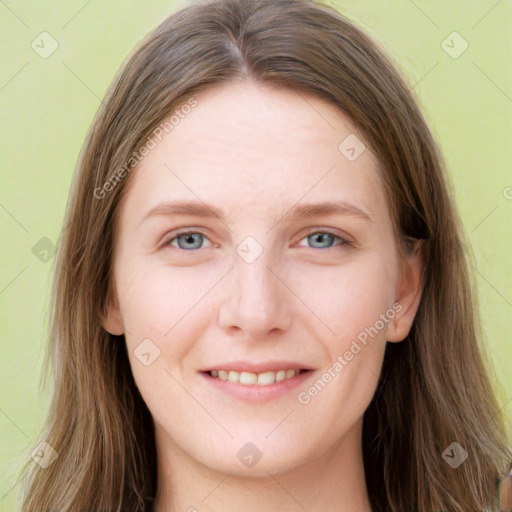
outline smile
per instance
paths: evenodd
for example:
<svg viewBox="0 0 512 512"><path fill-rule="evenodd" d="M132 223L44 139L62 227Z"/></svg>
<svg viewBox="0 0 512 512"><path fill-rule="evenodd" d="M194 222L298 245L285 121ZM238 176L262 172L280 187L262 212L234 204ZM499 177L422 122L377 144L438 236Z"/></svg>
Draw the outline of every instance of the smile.
<svg viewBox="0 0 512 512"><path fill-rule="evenodd" d="M271 363L252 364L248 363L238 363L220 364L214 369L206 369L200 372L207 385L216 392L227 394L249 403L261 403L288 396L292 399L296 396L291 391L299 386L305 385L307 380L317 373L310 369L301 368L300 363L282 362Z"/></svg>
<svg viewBox="0 0 512 512"><path fill-rule="evenodd" d="M276 371L268 371L261 373L256 373L244 371L239 372L231 370L213 370L209 372L210 376L222 380L249 386L267 386L293 378L302 371L299 369L284 369Z"/></svg>

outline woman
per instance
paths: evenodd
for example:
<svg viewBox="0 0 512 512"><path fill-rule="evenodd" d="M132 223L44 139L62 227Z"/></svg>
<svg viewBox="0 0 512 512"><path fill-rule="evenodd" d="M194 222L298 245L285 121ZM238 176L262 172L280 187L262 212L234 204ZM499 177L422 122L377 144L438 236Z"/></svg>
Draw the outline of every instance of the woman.
<svg viewBox="0 0 512 512"><path fill-rule="evenodd" d="M331 8L306 1L232 0L193 4L165 20L134 52L111 87L86 140L74 182L58 253L50 350L55 374L55 394L39 454L46 463L32 466L22 510L93 510L216 511L245 510L469 511L495 507L499 481L512 455L478 347L477 328L461 226L448 191L442 158L427 125L402 77L373 41Z"/></svg>

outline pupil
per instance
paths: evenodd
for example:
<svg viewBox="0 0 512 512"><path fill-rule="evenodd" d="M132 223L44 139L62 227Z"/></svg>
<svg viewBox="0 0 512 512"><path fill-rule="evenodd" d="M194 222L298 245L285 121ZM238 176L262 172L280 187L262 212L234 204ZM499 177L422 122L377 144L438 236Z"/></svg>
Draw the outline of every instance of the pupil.
<svg viewBox="0 0 512 512"><path fill-rule="evenodd" d="M317 241L320 245L321 244L327 241L327 240L330 235L329 233L319 233L315 235L317 237Z"/></svg>
<svg viewBox="0 0 512 512"><path fill-rule="evenodd" d="M182 238L184 241L185 247L181 247L186 249L191 247L187 247L188 244L194 244L196 238L195 234L186 234L188 235L183 235Z"/></svg>

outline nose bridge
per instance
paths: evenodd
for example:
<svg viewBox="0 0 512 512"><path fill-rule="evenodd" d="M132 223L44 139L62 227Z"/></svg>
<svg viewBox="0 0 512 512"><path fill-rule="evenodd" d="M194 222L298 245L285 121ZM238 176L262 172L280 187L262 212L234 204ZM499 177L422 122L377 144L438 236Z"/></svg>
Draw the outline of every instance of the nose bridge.
<svg viewBox="0 0 512 512"><path fill-rule="evenodd" d="M279 255L272 250L268 249L251 237L247 237L236 248L233 271L231 277L229 295L221 310L220 321L224 328L230 328L237 327L249 337L264 337L274 328L286 330L289 326L291 317L289 299L285 296L289 292L277 276L280 276Z"/></svg>
<svg viewBox="0 0 512 512"><path fill-rule="evenodd" d="M274 300L279 292L276 285L277 280L274 273L270 271L271 265L268 258L261 257L250 265L240 260L235 266L237 280L239 284L236 288L238 295L239 304L250 306L252 310L262 311L270 309Z"/></svg>

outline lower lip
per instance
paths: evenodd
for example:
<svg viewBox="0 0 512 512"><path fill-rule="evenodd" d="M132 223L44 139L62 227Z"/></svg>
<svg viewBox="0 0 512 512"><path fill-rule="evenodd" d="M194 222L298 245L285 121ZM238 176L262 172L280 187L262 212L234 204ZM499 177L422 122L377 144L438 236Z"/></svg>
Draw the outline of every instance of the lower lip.
<svg viewBox="0 0 512 512"><path fill-rule="evenodd" d="M205 372L201 374L211 386L223 392L248 402L257 403L266 402L281 397L300 385L312 375L312 370L304 371L293 377L274 384L262 386L260 385L246 385L234 382L228 380L224 381L216 377L212 377L209 373Z"/></svg>

